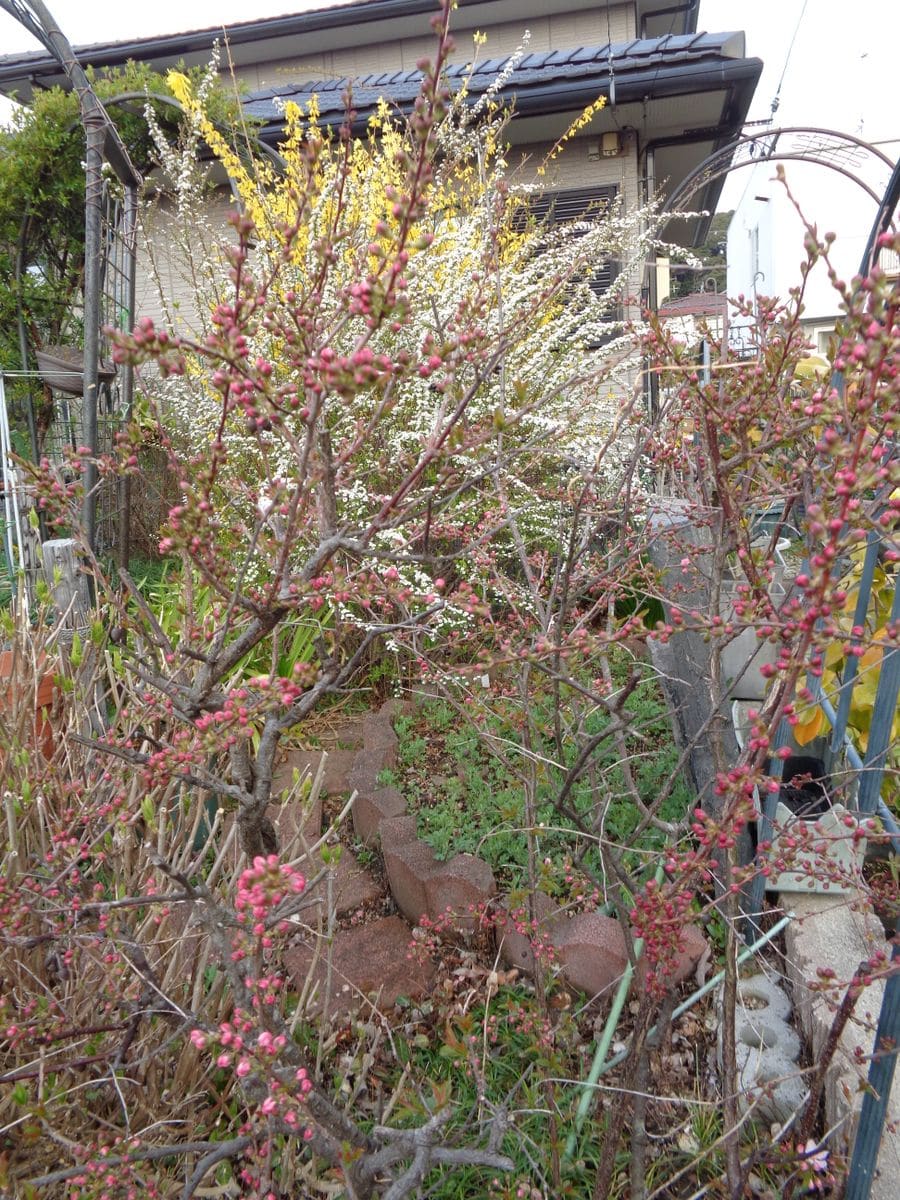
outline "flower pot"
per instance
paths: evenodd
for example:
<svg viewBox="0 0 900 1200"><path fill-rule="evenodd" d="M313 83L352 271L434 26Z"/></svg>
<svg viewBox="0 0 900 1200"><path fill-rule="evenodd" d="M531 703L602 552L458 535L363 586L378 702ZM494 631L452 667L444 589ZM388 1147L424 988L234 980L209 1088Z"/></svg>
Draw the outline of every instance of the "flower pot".
<svg viewBox="0 0 900 1200"><path fill-rule="evenodd" d="M78 396L83 395L84 385L84 359L82 350L73 347L59 346L49 346L35 352L40 373L45 384L56 390ZM109 383L115 378L115 368L112 364L100 362L98 366L98 384Z"/></svg>

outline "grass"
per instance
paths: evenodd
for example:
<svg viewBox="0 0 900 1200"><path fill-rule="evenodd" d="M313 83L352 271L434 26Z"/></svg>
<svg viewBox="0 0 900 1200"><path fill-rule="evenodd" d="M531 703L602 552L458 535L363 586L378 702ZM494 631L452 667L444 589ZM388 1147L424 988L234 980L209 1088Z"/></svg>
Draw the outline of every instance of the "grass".
<svg viewBox="0 0 900 1200"><path fill-rule="evenodd" d="M566 745L564 763L557 763L551 735L553 723L549 697L535 697L531 704L532 759L524 753L515 707L503 703L482 714L482 727L466 721L455 707L442 700L428 700L415 716L399 718L394 724L400 739L398 770L382 775L383 782L398 785L418 817L418 832L442 860L462 851L482 855L506 886L521 884L527 860L524 776L533 762L536 779L536 839L538 855L549 875L559 880L575 854L584 849L586 863L599 871L599 851L575 831L574 823L554 807L568 767L574 761L583 739L602 732L610 723L606 710L597 710L584 719L580 739ZM612 738L599 745L589 770L578 779L570 795L571 805L586 825L623 848L629 865L636 868L644 856L662 848L665 835L651 827L633 844L641 815L627 791L622 764ZM632 719L632 730L625 740L638 793L646 806L654 806L677 761L665 702L656 680L648 674L629 697L624 707ZM680 820L692 801L689 790L680 780L658 809L664 821Z"/></svg>

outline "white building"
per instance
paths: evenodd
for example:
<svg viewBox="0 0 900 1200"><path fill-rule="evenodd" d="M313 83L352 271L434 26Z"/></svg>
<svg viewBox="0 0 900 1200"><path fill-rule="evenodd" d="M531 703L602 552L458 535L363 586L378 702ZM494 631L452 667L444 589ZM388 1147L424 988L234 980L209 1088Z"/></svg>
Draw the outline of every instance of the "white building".
<svg viewBox="0 0 900 1200"><path fill-rule="evenodd" d="M744 189L729 227L727 247L727 293L730 298L767 296L787 300L791 289L803 285L803 323L815 352L825 356L840 310L840 296L829 280L828 264L820 260L803 281L805 222L817 229L820 240L827 231L836 235L828 258L839 278L848 281L857 273L877 210L876 202L861 186L839 172L819 164L791 161L783 165L786 185L776 177L777 163L764 161L742 170L739 177ZM848 171L861 174L880 198L890 175L889 168L863 153L849 149L834 160ZM893 161L900 153L900 141L882 143L876 148ZM737 339L748 320L733 315L732 328ZM886 270L897 270L897 262L882 261Z"/></svg>

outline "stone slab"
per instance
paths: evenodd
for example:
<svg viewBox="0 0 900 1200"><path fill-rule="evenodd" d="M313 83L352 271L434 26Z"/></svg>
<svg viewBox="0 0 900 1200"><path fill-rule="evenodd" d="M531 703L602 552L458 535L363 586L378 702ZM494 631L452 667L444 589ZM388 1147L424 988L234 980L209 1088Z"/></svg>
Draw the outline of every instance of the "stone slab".
<svg viewBox="0 0 900 1200"><path fill-rule="evenodd" d="M353 749L315 750L294 749L286 757L286 763L291 769L297 768L302 772L308 769L314 780L324 756L324 766L322 792L330 796L339 796L348 791L348 778L353 768L358 751Z"/></svg>
<svg viewBox="0 0 900 1200"><path fill-rule="evenodd" d="M347 847L342 847L339 861L335 870L331 889L336 916L341 918L384 895L384 887L378 879L360 865L354 854ZM321 908L323 923L327 918L326 908L328 892L327 878L323 878L314 887L310 887L305 894ZM304 912L304 920L310 924L315 922L314 911Z"/></svg>
<svg viewBox="0 0 900 1200"><path fill-rule="evenodd" d="M338 725L318 733L318 740L323 748L330 751L337 750L350 750L357 751L363 746L364 736L365 716L361 716L343 721Z"/></svg>
<svg viewBox="0 0 900 1200"><path fill-rule="evenodd" d="M432 986L435 970L432 964L420 962L410 954L411 930L407 923L397 916L389 916L336 933L332 952L332 977L328 1009L332 1015L342 1015L364 1009L372 1002L382 1011L390 1010L401 996L416 999L426 994ZM284 963L295 989L299 991L305 982L315 953L312 941L292 946L284 955ZM316 990L308 1006L310 1014L320 1015L324 1008L324 991L327 972L324 946L312 973Z"/></svg>
<svg viewBox="0 0 900 1200"><path fill-rule="evenodd" d="M793 911L795 918L785 929L788 974L793 985L795 1006L815 1060L819 1056L833 1018L836 995L810 989L809 983L819 983L818 968L832 968L838 980L849 981L863 959L869 958L875 950L887 948L880 922L871 913L859 912L827 895L786 895L783 907ZM825 1098L826 1126L832 1128L842 1121L850 1107L857 1118L862 1099L862 1090L868 1071L868 1059L874 1048L875 1031L884 993L884 984L879 981L866 988L858 1000L826 1079ZM871 1200L894 1200L900 1193L900 1073L896 1071L878 1161L878 1173L872 1184ZM856 1119L843 1125L850 1146Z"/></svg>

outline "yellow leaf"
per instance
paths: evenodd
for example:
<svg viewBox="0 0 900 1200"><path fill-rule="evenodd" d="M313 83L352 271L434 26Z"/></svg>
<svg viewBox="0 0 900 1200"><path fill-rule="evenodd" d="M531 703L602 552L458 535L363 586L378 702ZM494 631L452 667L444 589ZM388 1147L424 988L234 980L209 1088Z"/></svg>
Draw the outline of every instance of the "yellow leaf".
<svg viewBox="0 0 900 1200"><path fill-rule="evenodd" d="M808 719L799 721L797 725L793 727L793 738L799 746L804 746L820 735L826 726L826 720L825 715L821 708L815 708Z"/></svg>
<svg viewBox="0 0 900 1200"><path fill-rule="evenodd" d="M830 642L825 652L824 663L829 670L833 670L839 662L841 662L844 656L843 647L841 643L835 642Z"/></svg>
<svg viewBox="0 0 900 1200"><path fill-rule="evenodd" d="M800 379L807 380L814 380L822 378L830 372L830 364L821 356L813 355L798 361L795 370L795 376Z"/></svg>

